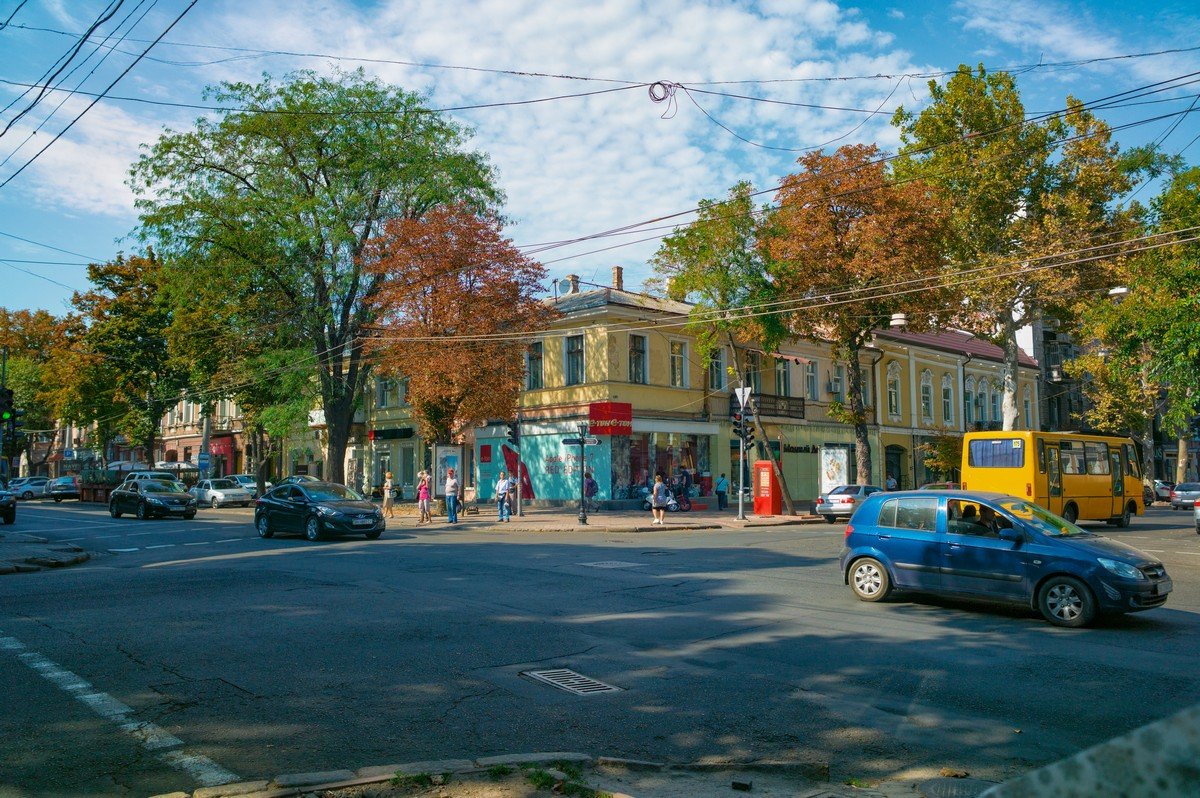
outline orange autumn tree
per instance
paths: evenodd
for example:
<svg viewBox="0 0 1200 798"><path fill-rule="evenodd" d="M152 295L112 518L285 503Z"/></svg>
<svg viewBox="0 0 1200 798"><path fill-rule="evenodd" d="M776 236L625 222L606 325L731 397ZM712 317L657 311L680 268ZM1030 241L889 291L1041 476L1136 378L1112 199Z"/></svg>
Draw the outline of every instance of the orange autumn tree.
<svg viewBox="0 0 1200 798"><path fill-rule="evenodd" d="M533 333L544 328L552 313L535 297L547 272L541 264L521 254L504 235L497 216L478 213L461 204L433 209L418 219L394 219L367 248L367 269L382 278L374 302L379 318L378 331L368 346L381 374L407 379L407 400L423 437L434 442L450 442L460 431L488 420L513 418L524 375L525 343Z"/></svg>

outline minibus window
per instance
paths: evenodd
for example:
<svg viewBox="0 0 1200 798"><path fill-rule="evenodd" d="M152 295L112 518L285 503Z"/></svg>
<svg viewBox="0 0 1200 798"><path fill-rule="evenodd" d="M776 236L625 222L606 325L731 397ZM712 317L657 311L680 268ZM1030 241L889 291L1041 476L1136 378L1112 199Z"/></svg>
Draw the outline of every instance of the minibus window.
<svg viewBox="0 0 1200 798"><path fill-rule="evenodd" d="M1022 439L1002 438L1000 439L978 439L969 441L968 461L970 466L984 468L1016 468L1023 467L1025 463L1025 449Z"/></svg>

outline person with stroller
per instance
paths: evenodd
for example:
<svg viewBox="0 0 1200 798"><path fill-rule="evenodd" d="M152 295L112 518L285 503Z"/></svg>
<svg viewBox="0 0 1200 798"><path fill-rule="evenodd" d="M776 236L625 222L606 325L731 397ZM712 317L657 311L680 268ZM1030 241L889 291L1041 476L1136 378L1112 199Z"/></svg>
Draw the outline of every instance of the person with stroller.
<svg viewBox="0 0 1200 798"><path fill-rule="evenodd" d="M657 525L665 525L665 516L670 497L670 492L661 474L656 474L651 492L651 507L654 518L652 524Z"/></svg>

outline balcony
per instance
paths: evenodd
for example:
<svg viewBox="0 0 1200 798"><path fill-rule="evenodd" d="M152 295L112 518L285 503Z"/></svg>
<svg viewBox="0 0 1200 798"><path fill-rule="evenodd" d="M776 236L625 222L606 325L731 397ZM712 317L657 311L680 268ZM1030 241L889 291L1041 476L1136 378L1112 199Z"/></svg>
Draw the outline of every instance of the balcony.
<svg viewBox="0 0 1200 798"><path fill-rule="evenodd" d="M749 404L760 418L774 417L805 420L805 399L797 397L786 397L752 392ZM736 395L731 394L729 398L729 409L730 417L741 411Z"/></svg>

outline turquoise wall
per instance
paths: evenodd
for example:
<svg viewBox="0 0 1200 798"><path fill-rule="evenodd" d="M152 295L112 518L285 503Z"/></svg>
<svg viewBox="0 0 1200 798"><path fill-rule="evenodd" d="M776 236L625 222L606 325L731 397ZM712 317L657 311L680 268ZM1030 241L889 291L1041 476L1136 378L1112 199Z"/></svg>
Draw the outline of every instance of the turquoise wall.
<svg viewBox="0 0 1200 798"><path fill-rule="evenodd" d="M528 473L536 501L571 501L579 498L581 476L578 446L562 446L562 440L570 435L557 433L548 435L524 435L521 439L522 461ZM478 438L476 442L477 484L477 495L480 501L494 501L495 485L500 470L508 470L500 447L507 446L503 437ZM585 467L592 472L600 488L597 499L610 499L611 471L611 446L609 436L599 436L600 445L585 447ZM482 462L480 448L490 444L492 453L490 464Z"/></svg>

